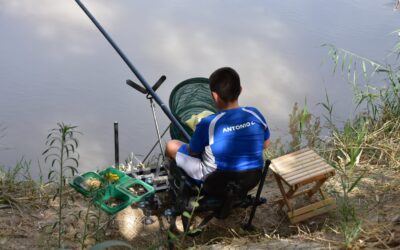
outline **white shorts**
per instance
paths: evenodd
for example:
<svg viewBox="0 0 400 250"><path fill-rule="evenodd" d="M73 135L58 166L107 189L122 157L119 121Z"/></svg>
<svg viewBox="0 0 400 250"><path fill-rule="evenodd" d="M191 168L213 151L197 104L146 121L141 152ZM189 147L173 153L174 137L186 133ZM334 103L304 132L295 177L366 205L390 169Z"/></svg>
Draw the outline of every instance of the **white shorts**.
<svg viewBox="0 0 400 250"><path fill-rule="evenodd" d="M187 144L183 144L178 150L177 154L176 155L176 159L177 166L181 168L192 178L199 181L203 181L205 176L204 165L203 167L202 160L200 159L189 155L188 146Z"/></svg>

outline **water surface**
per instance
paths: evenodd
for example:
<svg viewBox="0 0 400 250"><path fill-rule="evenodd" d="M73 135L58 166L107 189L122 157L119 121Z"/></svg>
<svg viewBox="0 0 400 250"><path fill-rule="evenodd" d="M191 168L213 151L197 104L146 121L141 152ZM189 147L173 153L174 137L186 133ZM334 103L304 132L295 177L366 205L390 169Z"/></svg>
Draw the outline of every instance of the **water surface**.
<svg viewBox="0 0 400 250"><path fill-rule="evenodd" d="M167 103L169 93L177 83L191 77L203 76L208 77L212 71L221 66L230 66L236 69L241 76L243 88L240 104L257 106L266 116L275 138L287 134L288 115L294 102L304 103L306 97L311 111L318 115L322 109L315 105L324 99L326 89L334 102L337 116L343 119L347 117L352 103L350 86L338 76L333 77L331 64L320 66L328 51L319 45L326 43L331 43L372 59L383 59L395 42L397 37L389 34L399 27L399 12L393 11L392 1L369 0L301 1L127 1L90 0L84 2L149 82L154 82L164 73L168 79L158 92L162 99ZM146 154L156 138L149 105L144 96L126 85L125 80L134 76L75 3L70 0L0 0L0 124L7 128L0 143L11 149L0 151L0 164L11 166L22 157L36 161L41 160L46 134L58 121L78 125L83 134L80 138L81 170L103 168L113 163L113 121L119 121L121 158L125 158L131 153ZM163 130L168 124L166 117L158 110L160 126Z"/></svg>

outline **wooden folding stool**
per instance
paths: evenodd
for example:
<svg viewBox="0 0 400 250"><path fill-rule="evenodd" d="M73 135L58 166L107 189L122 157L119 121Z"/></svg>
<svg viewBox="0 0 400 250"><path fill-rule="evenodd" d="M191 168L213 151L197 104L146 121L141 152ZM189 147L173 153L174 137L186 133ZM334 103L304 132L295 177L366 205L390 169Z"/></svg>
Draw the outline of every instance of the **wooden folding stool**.
<svg viewBox="0 0 400 250"><path fill-rule="evenodd" d="M292 224L294 224L329 211L336 208L336 204L334 199L328 197L321 189L321 187L326 180L335 174L335 169L331 166L321 157L314 151L308 148L305 148L300 150L277 158L272 161L271 168L273 172L280 190L282 194L282 198L276 201L280 206L281 210L285 205L288 210L288 216ZM322 200L310 204L302 207L294 208L291 203L291 200L303 194L307 194L311 198L317 191L321 195ZM314 184L312 187L300 192L299 189L308 184ZM289 187L289 191L285 191L283 183Z"/></svg>

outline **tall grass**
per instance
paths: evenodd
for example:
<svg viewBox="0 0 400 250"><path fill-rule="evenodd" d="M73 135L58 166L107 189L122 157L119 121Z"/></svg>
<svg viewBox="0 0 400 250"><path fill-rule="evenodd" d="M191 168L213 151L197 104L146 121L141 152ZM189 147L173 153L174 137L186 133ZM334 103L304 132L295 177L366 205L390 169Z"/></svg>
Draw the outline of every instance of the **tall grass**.
<svg viewBox="0 0 400 250"><path fill-rule="evenodd" d="M281 156L287 153L295 151L306 146L312 148L316 148L322 141L320 140L321 126L320 118L315 116L308 111L307 102L305 102L304 106L300 107L298 103L294 103L292 111L289 115L289 126L288 124L290 139L289 141L282 141L282 138L278 138L272 142L267 150L265 150L263 155L264 159L273 159L277 157Z"/></svg>
<svg viewBox="0 0 400 250"><path fill-rule="evenodd" d="M309 147L315 147L319 142L319 137L321 130L320 118L314 116L308 111L307 102L305 101L304 107L300 109L296 102L293 107L292 112L289 116L289 131L291 136L291 140L289 144L289 151L294 151L300 149L306 145Z"/></svg>
<svg viewBox="0 0 400 250"><path fill-rule="evenodd" d="M22 215L23 213L22 209L28 207L37 207L41 206L43 201L46 194L43 182L37 181L33 179L30 172L32 167L32 163L22 158L12 167L8 167L0 165L0 205L4 207L9 206L18 210ZM39 176L40 179L43 179L43 176Z"/></svg>
<svg viewBox="0 0 400 250"><path fill-rule="evenodd" d="M89 236L90 230L91 229L95 232L100 229L101 212L99 207L97 207L97 213L91 209L95 206L95 199L97 199L103 195L104 195L105 189L106 188L102 188L96 192L95 191L93 196L89 198L88 202L86 203L87 207L84 216L81 210L80 213L79 211L77 218L81 220L83 216L83 231L81 234L80 232L76 233L75 238L77 239L79 238L81 249L82 250L86 248L87 247L86 242Z"/></svg>
<svg viewBox="0 0 400 250"><path fill-rule="evenodd" d="M321 104L327 113L324 117L330 129L330 137L321 149L326 153L326 157L336 169L340 180L339 214L340 226L344 239L345 247L350 248L361 231L362 221L350 196L351 192L358 187L364 177L368 175L372 165L378 165L393 169L400 169L400 85L400 69L398 65L385 65L332 45L323 45L328 47L328 54L333 61L333 72L340 71L353 88L355 109L355 117L347 121L343 128L338 127L332 119L333 105L331 105L327 94L325 102ZM400 42L395 46L400 48Z"/></svg>
<svg viewBox="0 0 400 250"><path fill-rule="evenodd" d="M49 182L56 182L58 186L53 197L53 202L57 197L59 202L58 213L58 220L53 225L53 229L58 227L58 247L62 247L62 236L64 231L63 222L64 216L63 209L67 204L67 197L63 197L64 188L66 184L66 180L68 176L73 176L78 172L77 168L79 164L78 162L79 156L76 150L78 146L78 141L75 134L80 133L76 130L76 126L67 125L63 123L57 123L58 127L51 130L47 137L46 143L47 149L42 153L45 157L45 162L51 162L51 169L48 175ZM70 170L70 175L66 172Z"/></svg>

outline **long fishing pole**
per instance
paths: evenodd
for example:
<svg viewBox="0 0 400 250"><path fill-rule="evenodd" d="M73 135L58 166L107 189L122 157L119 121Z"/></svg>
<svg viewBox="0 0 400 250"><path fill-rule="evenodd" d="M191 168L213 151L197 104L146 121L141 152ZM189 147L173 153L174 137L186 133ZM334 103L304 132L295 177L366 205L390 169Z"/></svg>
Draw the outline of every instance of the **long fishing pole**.
<svg viewBox="0 0 400 250"><path fill-rule="evenodd" d="M98 29L103 35L110 44L120 56L122 59L137 78L147 90L150 95L151 95L167 116L169 118L173 125L177 127L183 135L189 142L190 138L189 135L168 108L163 102L138 71L117 45L108 34L96 19L82 3L80 0L74 0L84 12Z"/></svg>

